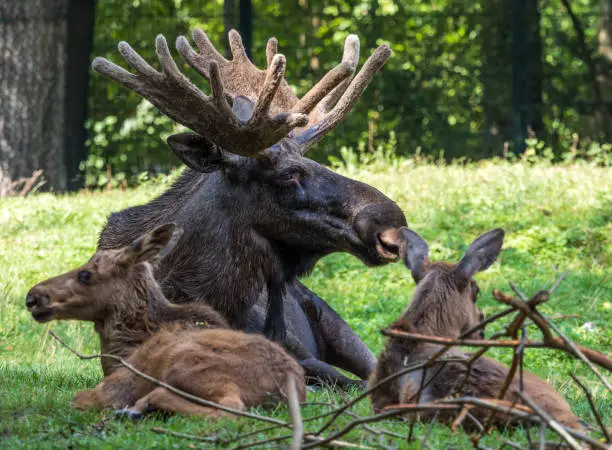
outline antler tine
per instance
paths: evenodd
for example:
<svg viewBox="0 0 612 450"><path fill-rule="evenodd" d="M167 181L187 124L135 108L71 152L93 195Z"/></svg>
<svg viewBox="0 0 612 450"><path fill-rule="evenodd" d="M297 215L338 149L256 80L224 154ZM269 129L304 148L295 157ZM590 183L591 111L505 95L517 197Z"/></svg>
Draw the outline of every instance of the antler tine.
<svg viewBox="0 0 612 450"><path fill-rule="evenodd" d="M344 50L342 62L331 70L307 93L292 107L292 112L308 114L316 107L318 103L345 81L353 75L357 66L359 58L360 44L359 38L355 35L351 33L345 40Z"/></svg>
<svg viewBox="0 0 612 450"><path fill-rule="evenodd" d="M267 67L270 67L273 57L277 54L278 50L278 43L277 38L273 37L268 40L266 48L266 53Z"/></svg>
<svg viewBox="0 0 612 450"><path fill-rule="evenodd" d="M248 57L240 35L235 29L231 29L229 33L229 41L230 47L234 61L240 61L248 60Z"/></svg>
<svg viewBox="0 0 612 450"><path fill-rule="evenodd" d="M192 33L193 39L200 52L199 54L194 51L187 39L183 36L179 36L176 41L176 47L178 51L187 63L205 78L210 81L209 67L205 62L215 61L222 63L228 62L215 48L210 41L207 35L201 29L197 28Z"/></svg>
<svg viewBox="0 0 612 450"><path fill-rule="evenodd" d="M226 97L218 65L216 61L211 61L209 67L210 81L213 101L222 114L227 117L233 117L232 109L229 104Z"/></svg>
<svg viewBox="0 0 612 450"><path fill-rule="evenodd" d="M375 75L383 66L391 55L391 49L386 43L377 48L374 52L368 59L346 90L336 105L320 122L315 124L296 137L297 142L301 145L303 153L307 152L308 148L317 142L343 120L353 107L358 99L363 93ZM342 88L339 85L336 89Z"/></svg>
<svg viewBox="0 0 612 450"><path fill-rule="evenodd" d="M129 65L139 73L140 75L153 78L157 77L161 74L149 65L138 53L134 51L132 47L125 41L121 41L118 45L118 49L120 53Z"/></svg>
<svg viewBox="0 0 612 450"><path fill-rule="evenodd" d="M156 38L156 53L162 67L162 71L168 75L172 78L177 81L181 81L183 80L187 81L183 74L181 73L176 64L170 53L167 42L163 35L159 34Z"/></svg>
<svg viewBox="0 0 612 450"><path fill-rule="evenodd" d="M284 55L280 54L276 54L272 59L268 69L264 83L260 95L254 108L253 115L254 120L264 114L268 114L269 109L275 95L284 77L286 66L286 60Z"/></svg>

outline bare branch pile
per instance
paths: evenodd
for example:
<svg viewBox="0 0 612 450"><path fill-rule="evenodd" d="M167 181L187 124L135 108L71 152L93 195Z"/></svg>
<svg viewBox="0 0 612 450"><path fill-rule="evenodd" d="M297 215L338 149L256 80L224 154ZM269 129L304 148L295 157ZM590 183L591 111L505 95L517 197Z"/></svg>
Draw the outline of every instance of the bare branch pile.
<svg viewBox="0 0 612 450"><path fill-rule="evenodd" d="M427 342L443 345L442 349L426 361L410 365L373 385L353 399L340 405L329 403L308 403L299 405L291 382L287 387L291 422L236 410L201 399L154 379L130 366L125 360L111 355L83 355L73 350L52 331L51 335L81 359L111 358L138 375L188 400L256 421L264 422L271 426L242 434L226 436L224 431L208 436L197 436L154 427L153 432L168 434L180 438L223 445L238 449L277 445L304 449L329 446L337 448L391 448L405 440L420 439L424 449L430 432L440 416L452 414L453 419L451 428L454 433L461 427L466 430L472 430L471 439L475 448L484 448L479 441L494 427L489 420L493 415L504 415L507 425L516 420L538 426L537 439L532 436L533 427L524 427L526 440L530 448L612 449L611 434L594 403L592 394L583 382L573 373L569 374L585 394L597 426L590 425L584 421L589 432L575 429L560 424L522 390L522 382L513 402L503 398L515 377L523 378L525 348L560 350L583 362L605 387L612 392L609 381L597 366L609 371L612 367L612 360L603 354L573 342L536 308L548 300L567 273L563 273L550 289L538 291L529 299L511 282L511 286L517 297L495 290L493 294L495 299L509 308L481 322L455 339L428 336L391 329L382 330L383 334L408 341ZM404 375L451 362L465 364L469 373L475 361L493 347L511 348L514 352L508 375L497 398L484 398L455 396L433 401L417 401L413 403L391 405L371 416L359 416L350 409L368 397L375 390ZM503 329L486 340L464 339L476 331L511 314L512 318ZM409 428L406 436L372 425L392 418L404 421ZM448 351L457 346L479 347L470 360L446 355ZM415 436L413 426L422 412L433 418L424 436ZM326 413L304 418L303 410L316 405L329 406ZM252 440L247 439L282 428L287 429L288 433L266 439ZM542 335L539 340L527 339L526 326L534 323ZM345 441L345 436L355 429L362 429L360 442ZM484 420L479 420L472 413L476 407L490 412ZM318 429L309 431L307 424L324 418L328 419ZM504 440L504 444L512 448L526 448L520 443ZM351 421L338 424L341 416L352 417ZM551 431L563 444L550 441Z"/></svg>

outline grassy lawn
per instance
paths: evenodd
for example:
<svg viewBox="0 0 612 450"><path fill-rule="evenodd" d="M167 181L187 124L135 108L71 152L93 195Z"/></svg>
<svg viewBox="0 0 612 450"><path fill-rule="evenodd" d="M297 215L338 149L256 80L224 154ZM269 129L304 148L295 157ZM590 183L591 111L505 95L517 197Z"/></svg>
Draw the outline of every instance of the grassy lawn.
<svg viewBox="0 0 612 450"><path fill-rule="evenodd" d="M580 165L550 167L491 162L467 166L416 165L410 161L401 161L383 169L375 165L368 168L343 167L342 172L377 187L401 205L411 227L428 239L433 259L456 260L475 236L494 227L503 227L507 234L500 262L477 277L481 288L480 306L488 316L504 308L490 296L494 287L508 291L508 281L513 281L528 294L549 286L563 269L571 271L550 301L541 307L543 313L578 315L556 323L574 340L609 354L612 346L612 170ZM151 184L129 192L82 193L63 196L41 194L25 199L0 199L0 448L159 448L208 447L212 445L151 432L152 426L201 435L215 434L221 438L262 428L266 425L243 420L210 423L201 419L155 416L135 424L115 419L112 412L80 412L69 409L69 400L78 390L92 387L102 378L98 361L80 361L50 338L47 325L37 325L23 306L26 292L35 283L86 262L95 249L97 236L109 212L147 201L166 188L166 184ZM394 320L406 306L415 287L407 271L400 263L370 270L352 256L337 253L322 260L305 283L325 299L349 322L376 354L384 343L378 331ZM560 352L529 350L526 354L525 367L552 383L569 401L575 413L594 424L584 395L568 376L570 370L584 380L596 397L596 404L608 425L612 425L612 396L599 385L585 367ZM99 346L91 324L66 322L50 324L74 348L94 354ZM469 448L469 436L435 424L427 441L433 448ZM343 439L379 447L381 442L405 448L420 448L420 442L373 437L358 428ZM325 390L309 394L309 401L342 403L343 395ZM406 435L406 426L390 421L375 426ZM302 413L308 418L328 410L325 406L307 406ZM500 435L494 433L484 438L483 445L500 448ZM288 420L285 407L260 412ZM372 413L366 400L352 410L362 416ZM510 351L499 350L490 353L507 364L511 358ZM522 443L522 432L514 431L503 435ZM285 434L287 430L253 436L250 440ZM317 420L307 425L307 430L316 430L325 420ZM424 436L428 423L417 426L417 436ZM337 423L345 424L352 419L345 417Z"/></svg>

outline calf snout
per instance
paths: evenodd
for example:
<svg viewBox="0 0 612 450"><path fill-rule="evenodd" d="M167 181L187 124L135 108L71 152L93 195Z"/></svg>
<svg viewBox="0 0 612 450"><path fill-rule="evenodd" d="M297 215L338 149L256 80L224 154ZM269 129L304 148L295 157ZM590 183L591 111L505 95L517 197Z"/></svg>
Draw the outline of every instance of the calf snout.
<svg viewBox="0 0 612 450"><path fill-rule="evenodd" d="M48 306L50 301L48 294L41 289L35 287L31 289L28 293L26 297L26 307L30 310L34 308L43 308Z"/></svg>

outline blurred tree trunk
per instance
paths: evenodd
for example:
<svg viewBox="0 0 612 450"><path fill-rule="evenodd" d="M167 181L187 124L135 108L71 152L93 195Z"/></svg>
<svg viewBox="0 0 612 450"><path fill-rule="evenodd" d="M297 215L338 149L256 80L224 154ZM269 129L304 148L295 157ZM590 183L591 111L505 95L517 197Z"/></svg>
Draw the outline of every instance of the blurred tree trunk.
<svg viewBox="0 0 612 450"><path fill-rule="evenodd" d="M66 12L67 0L21 0L0 3L0 191L12 180L31 176L36 169L43 169L49 187L58 190L65 190L67 181L64 153L64 111L65 81Z"/></svg>
<svg viewBox="0 0 612 450"><path fill-rule="evenodd" d="M238 11L236 7L236 0L224 0L223 9L223 17L224 27L223 42L225 50L225 57L231 59L232 56L228 38L228 34L231 29L238 29Z"/></svg>
<svg viewBox="0 0 612 450"><path fill-rule="evenodd" d="M511 141L517 131L513 116L519 113L521 117L521 135L526 136L528 131L537 135L543 131L542 108L542 50L540 32L540 15L537 0L531 0L524 2L516 2L512 0L489 0L483 3L484 9L482 28L482 49L483 63L481 73L484 94L483 99L483 106L488 133L488 156L500 156L505 142ZM513 48L517 43L513 41L518 32L521 36L520 48L521 60L513 60ZM514 8L519 8L521 30L513 30L513 20ZM520 92L513 92L512 76L518 70ZM516 104L513 112L513 96Z"/></svg>
<svg viewBox="0 0 612 450"><path fill-rule="evenodd" d="M598 50L601 56L605 59L607 63L612 64L612 0L601 0L600 9L600 14L598 38Z"/></svg>
<svg viewBox="0 0 612 450"><path fill-rule="evenodd" d="M608 140L611 133L609 129L610 125L610 117L612 117L612 79L611 75L612 67L612 0L601 0L598 40L598 52L601 59L598 80L601 85L602 101L605 102L604 110L606 119L603 125L605 128L603 134Z"/></svg>
<svg viewBox="0 0 612 450"><path fill-rule="evenodd" d="M66 65L65 78L67 89L65 95L65 146L64 159L66 166L67 189L74 190L82 187L83 182L79 166L80 162L87 159L86 141L87 137L85 126L87 115L87 101L89 72L93 42L96 0L69 0L67 19Z"/></svg>
<svg viewBox="0 0 612 450"><path fill-rule="evenodd" d="M512 80L511 31L512 21L510 21L512 0L488 0L483 3L483 18L481 39L482 51L482 57L481 80L483 88L483 108L487 133L486 149L486 156L501 156L504 147L504 143L512 139Z"/></svg>
<svg viewBox="0 0 612 450"><path fill-rule="evenodd" d="M541 138L544 127L542 112L543 69L542 42L540 31L540 22L541 20L538 0L531 0L526 2L527 6L525 11L526 31L527 35L526 40L526 54L528 59L527 68L527 98L526 121L528 127L531 132Z"/></svg>

